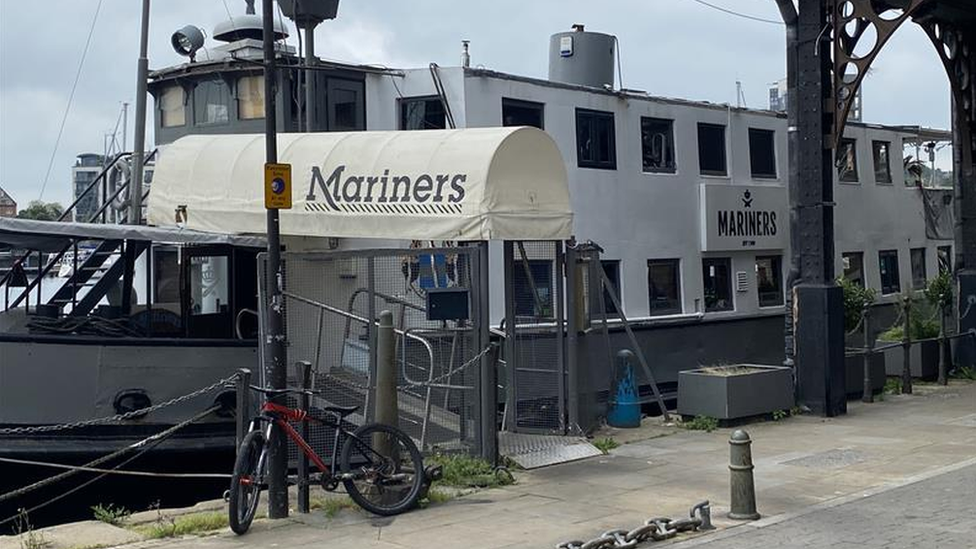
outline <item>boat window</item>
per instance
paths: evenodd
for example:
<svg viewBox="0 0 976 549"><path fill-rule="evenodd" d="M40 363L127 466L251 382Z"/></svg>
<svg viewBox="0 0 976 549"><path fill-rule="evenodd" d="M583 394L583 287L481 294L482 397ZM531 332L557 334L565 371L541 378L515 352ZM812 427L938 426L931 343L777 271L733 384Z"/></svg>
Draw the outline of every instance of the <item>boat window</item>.
<svg viewBox="0 0 976 549"><path fill-rule="evenodd" d="M196 256L190 258L190 307L189 314L194 315L200 315L224 313L229 312L229 283L228 258L224 256Z"/></svg>
<svg viewBox="0 0 976 549"><path fill-rule="evenodd" d="M238 118L244 120L257 119L261 119L265 117L264 102L264 75L242 76L238 81L237 86Z"/></svg>
<svg viewBox="0 0 976 549"><path fill-rule="evenodd" d="M777 177L777 170L775 154L775 132L771 130L749 128L749 140L751 172L753 178L766 178L768 179Z"/></svg>
<svg viewBox="0 0 976 549"><path fill-rule="evenodd" d="M896 250L879 251L879 261L882 289L882 295L896 294L900 292L900 281L898 259L898 254Z"/></svg>
<svg viewBox="0 0 976 549"><path fill-rule="evenodd" d="M858 174L856 148L856 141L853 139L842 139L840 143L837 158L837 168L840 181L845 182L858 183Z"/></svg>
<svg viewBox="0 0 976 549"><path fill-rule="evenodd" d="M782 265L781 256L761 256L756 258L756 264L757 284L759 300L759 306L764 307L781 306L784 302L782 279Z"/></svg>
<svg viewBox="0 0 976 549"><path fill-rule="evenodd" d="M910 255L912 274L912 287L917 290L925 288L927 280L926 257L926 248L915 248L910 250Z"/></svg>
<svg viewBox="0 0 976 549"><path fill-rule="evenodd" d="M227 124L229 120L228 108L230 97L227 85L222 79L199 81L194 90L194 120L196 125L214 125Z"/></svg>
<svg viewBox="0 0 976 549"><path fill-rule="evenodd" d="M875 180L877 183L892 184L890 165L890 154L889 156L890 143L882 141L875 141L872 143Z"/></svg>
<svg viewBox="0 0 976 549"><path fill-rule="evenodd" d="M502 98L502 125L506 127L515 126L532 126L540 129L544 129L544 104L540 103L508 98Z"/></svg>
<svg viewBox="0 0 976 549"><path fill-rule="evenodd" d="M160 97L159 104L162 127L173 127L185 125L186 121L185 111L186 97L184 87L177 85L165 88Z"/></svg>
<svg viewBox="0 0 976 549"><path fill-rule="evenodd" d="M952 273L952 245L948 246L941 246L937 248L938 261L940 273Z"/></svg>
<svg viewBox="0 0 976 549"><path fill-rule="evenodd" d="M531 259L524 262L518 259L515 263L513 281L516 315L537 318L551 318L553 314L553 291L552 260L535 260Z"/></svg>
<svg viewBox="0 0 976 549"><path fill-rule="evenodd" d="M328 107L329 111L330 131L360 131L366 129L365 120L364 83L355 81L335 79L329 79L328 84Z"/></svg>
<svg viewBox="0 0 976 549"><path fill-rule="evenodd" d="M673 127L673 120L645 117L641 117L642 168L644 172L661 173L676 173Z"/></svg>
<svg viewBox="0 0 976 549"><path fill-rule="evenodd" d="M400 100L401 130L446 129L446 115L440 99L436 97L429 97L425 98L410 98Z"/></svg>
<svg viewBox="0 0 976 549"><path fill-rule="evenodd" d="M727 258L707 258L702 261L703 269L705 312L734 311L731 281L731 260Z"/></svg>
<svg viewBox="0 0 976 549"><path fill-rule="evenodd" d="M617 299L622 301L622 293L620 271L620 260L601 260L601 264L605 274L613 286ZM608 317L613 318L619 317L619 313L610 296L609 290L604 287L604 301L606 313Z"/></svg>
<svg viewBox="0 0 976 549"><path fill-rule="evenodd" d="M583 109L576 109L576 123L578 167L616 170L615 135L614 113L610 112L598 111Z"/></svg>
<svg viewBox="0 0 976 549"><path fill-rule="evenodd" d="M153 260L153 272L155 281L153 301L158 304L164 304L169 303L178 305L180 301L180 270L178 254L178 250L171 250L156 248L152 252Z"/></svg>
<svg viewBox="0 0 976 549"><path fill-rule="evenodd" d="M680 283L680 261L676 259L664 259L662 260L648 260L648 273L649 307L651 316L674 314L680 314L682 310Z"/></svg>
<svg viewBox="0 0 976 549"><path fill-rule="evenodd" d="M842 254L843 272L843 277L848 280L863 288L865 287L865 279L863 263L863 252L849 252Z"/></svg>
<svg viewBox="0 0 976 549"><path fill-rule="evenodd" d="M700 169L700 173L704 175L727 176L725 133L726 126L722 125L698 123L698 145Z"/></svg>

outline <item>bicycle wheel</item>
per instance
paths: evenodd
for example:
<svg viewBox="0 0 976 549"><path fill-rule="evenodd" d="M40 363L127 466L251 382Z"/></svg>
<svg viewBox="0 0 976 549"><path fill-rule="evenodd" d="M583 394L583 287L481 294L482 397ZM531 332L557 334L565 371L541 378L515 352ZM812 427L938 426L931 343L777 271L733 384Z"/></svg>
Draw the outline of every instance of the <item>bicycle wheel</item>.
<svg viewBox="0 0 976 549"><path fill-rule="evenodd" d="M410 437L398 429L391 426L379 424L369 424L359 428L346 440L341 453L341 471L347 476L343 481L348 495L361 507L375 514L385 516L400 514L415 506L419 498L424 476L422 456Z"/></svg>
<svg viewBox="0 0 976 549"><path fill-rule="evenodd" d="M258 506L263 478L263 473L258 469L264 467L264 461L262 457L266 445L264 435L259 431L250 431L243 440L236 461L231 481L229 493L229 524L232 531L239 535L246 533L252 522Z"/></svg>

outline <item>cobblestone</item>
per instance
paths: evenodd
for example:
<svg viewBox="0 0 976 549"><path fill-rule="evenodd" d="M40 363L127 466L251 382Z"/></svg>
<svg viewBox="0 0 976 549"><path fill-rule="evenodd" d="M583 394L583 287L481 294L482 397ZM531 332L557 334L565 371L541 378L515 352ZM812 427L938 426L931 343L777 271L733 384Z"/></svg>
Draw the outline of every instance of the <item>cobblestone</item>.
<svg viewBox="0 0 976 549"><path fill-rule="evenodd" d="M740 532L715 541L695 544L700 549L754 548L801 549L813 548L854 549L976 549L976 466L969 467L834 507L818 510L796 518L756 529L745 526L737 528Z"/></svg>

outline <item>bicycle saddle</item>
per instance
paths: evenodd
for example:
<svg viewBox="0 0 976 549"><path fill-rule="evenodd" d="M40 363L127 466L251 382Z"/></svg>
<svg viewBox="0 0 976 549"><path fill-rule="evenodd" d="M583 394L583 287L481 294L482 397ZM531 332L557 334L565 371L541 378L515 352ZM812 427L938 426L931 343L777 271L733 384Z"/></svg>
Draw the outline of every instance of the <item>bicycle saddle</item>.
<svg viewBox="0 0 976 549"><path fill-rule="evenodd" d="M287 388L277 389L266 387L262 387L254 385L248 385L251 389L269 396L277 396L290 393L295 394L301 394L316 395L321 393L321 391L312 389L293 388Z"/></svg>
<svg viewBox="0 0 976 549"><path fill-rule="evenodd" d="M342 417L347 416L355 412L359 409L359 405L349 406L342 406L330 405L320 408L324 411L333 413L337 414Z"/></svg>

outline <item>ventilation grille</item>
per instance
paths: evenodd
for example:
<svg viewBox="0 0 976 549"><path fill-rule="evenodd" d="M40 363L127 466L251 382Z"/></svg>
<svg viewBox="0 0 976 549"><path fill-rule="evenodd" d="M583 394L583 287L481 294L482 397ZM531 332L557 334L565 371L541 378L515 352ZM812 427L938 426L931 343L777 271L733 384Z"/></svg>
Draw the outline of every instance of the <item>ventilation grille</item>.
<svg viewBox="0 0 976 549"><path fill-rule="evenodd" d="M749 287L748 273L744 271L737 271L736 274L736 291L740 293L748 291Z"/></svg>

